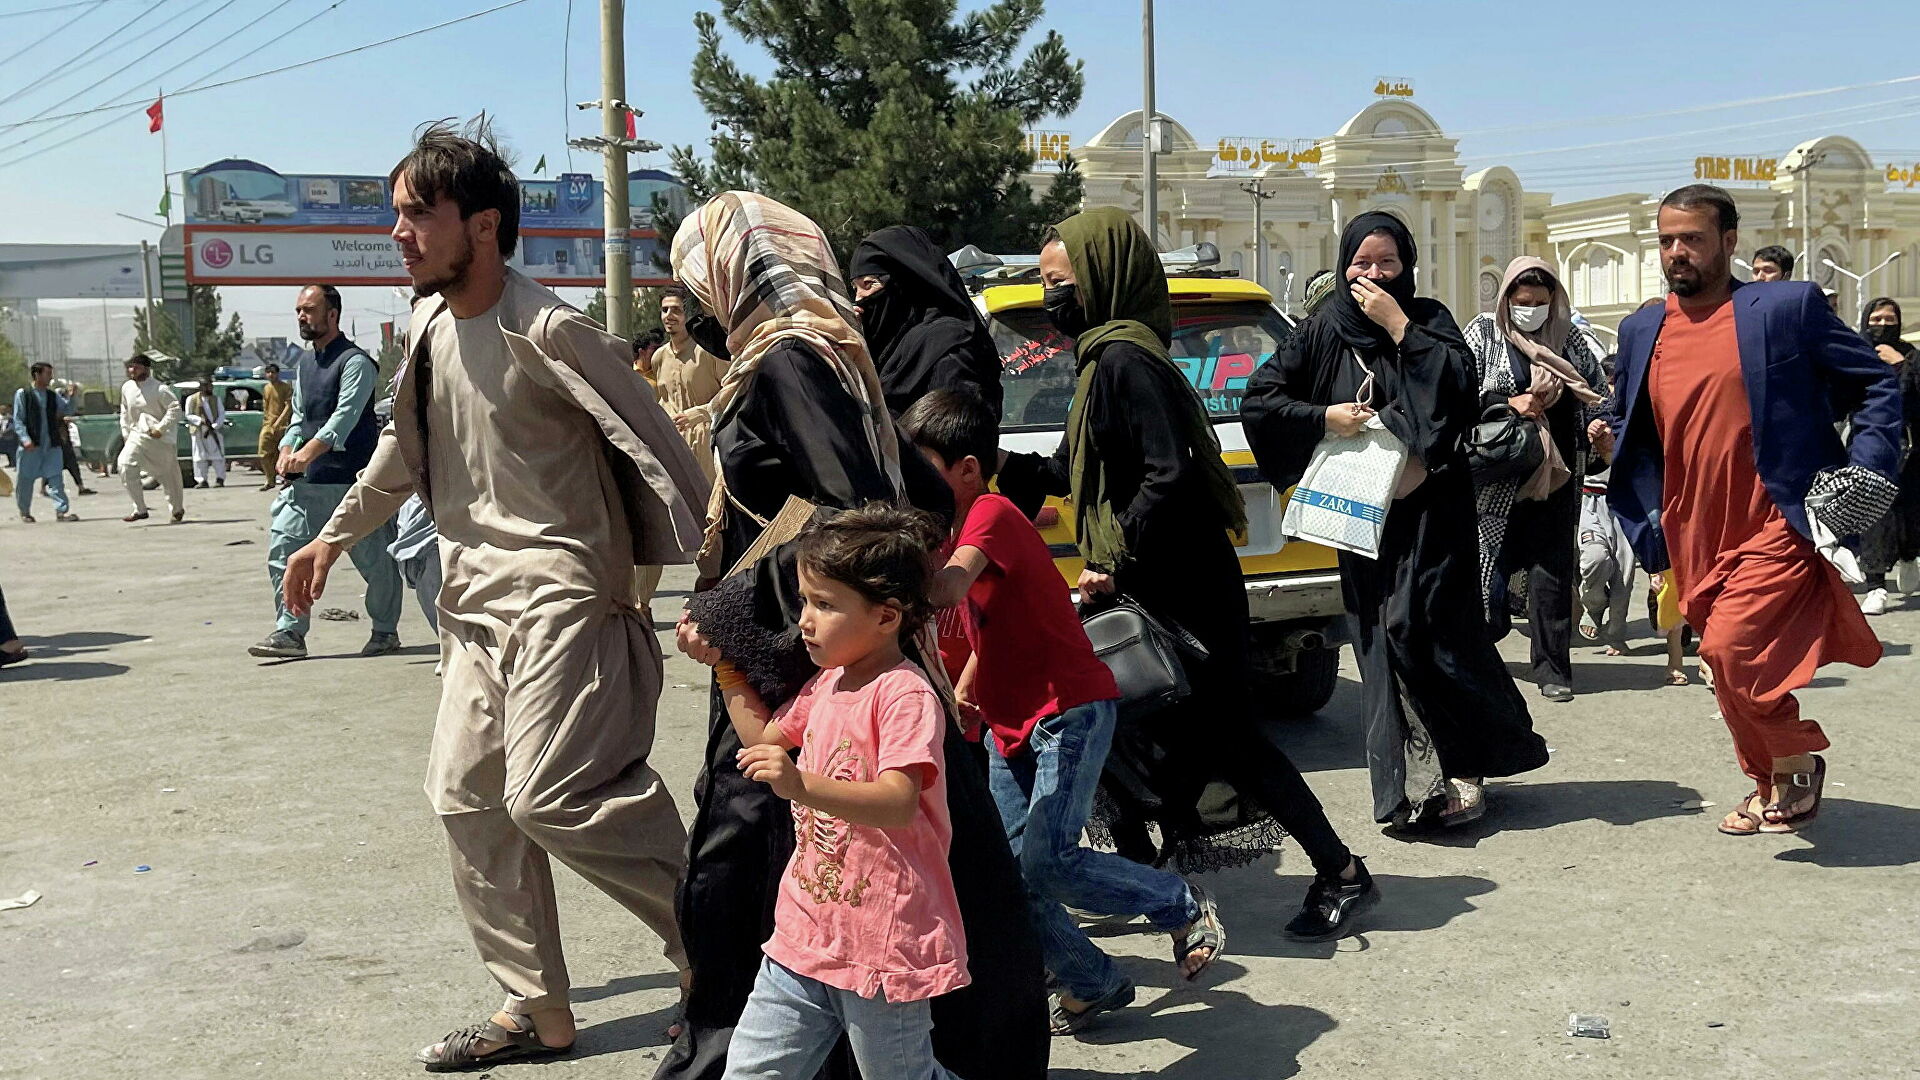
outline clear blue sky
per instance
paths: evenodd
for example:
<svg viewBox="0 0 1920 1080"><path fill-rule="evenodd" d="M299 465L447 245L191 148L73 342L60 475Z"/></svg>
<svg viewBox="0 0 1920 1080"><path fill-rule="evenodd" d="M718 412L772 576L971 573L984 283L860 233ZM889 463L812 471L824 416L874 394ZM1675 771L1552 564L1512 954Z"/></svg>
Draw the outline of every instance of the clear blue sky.
<svg viewBox="0 0 1920 1080"><path fill-rule="evenodd" d="M1880 162L1920 160L1920 83L1658 118L1645 114L1919 74L1920 4L1756 1L1739 5L1618 0L1589 4L1387 0L1305 4L1258 0L1160 0L1159 107L1208 143L1223 135L1294 139L1328 134L1370 101L1376 75L1412 78L1418 102L1455 134L1470 167L1507 162L1530 188L1568 199L1624 190L1659 190L1687 178L1696 154L1775 156L1803 138L1838 132L1860 139ZM168 101L168 162L175 171L228 156L250 157L285 172L386 172L420 120L490 110L527 171L543 152L556 173L565 165L564 128L597 129L599 115L570 105L598 94L598 2L575 0L567 64L566 0L530 0L514 8L407 41L270 78ZM167 0L140 25L160 28L69 65L65 60L155 2L130 0L6 17L68 0L0 0L0 57L81 15L75 24L1 69L0 106L0 126L20 121L106 77L59 112L296 62L486 8L501 0L339 0L288 0L259 24L156 83L155 74L273 9L284 0ZM159 196L160 142L138 111L89 137L15 165L0 164L0 241L131 242L154 231L114 215L151 216ZM628 97L645 111L641 134L665 143L702 143L709 127L688 85L694 11L719 5L678 0L629 0ZM1139 4L1133 0L1050 0L1046 22L1088 66L1085 102L1076 115L1046 124L1084 139L1140 101ZM290 332L291 290L227 290L255 335ZM0 130L0 163L86 130L92 118L11 151L6 147L42 127ZM204 16L208 20L152 59L134 58ZM751 48L734 52L750 69L766 66ZM598 172L597 158L575 154L576 168Z"/></svg>

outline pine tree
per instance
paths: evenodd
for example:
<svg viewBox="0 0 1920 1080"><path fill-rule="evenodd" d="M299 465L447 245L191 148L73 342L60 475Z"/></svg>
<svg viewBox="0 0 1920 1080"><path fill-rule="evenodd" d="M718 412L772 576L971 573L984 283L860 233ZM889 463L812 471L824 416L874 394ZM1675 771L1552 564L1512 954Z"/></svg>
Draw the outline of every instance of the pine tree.
<svg viewBox="0 0 1920 1080"><path fill-rule="evenodd" d="M732 33L770 53L776 70L765 82L748 74L723 52L718 23L710 12L694 16L700 44L691 73L696 94L718 129L711 161L701 161L690 146L673 150L673 166L697 200L734 187L760 191L812 217L827 232L843 260L867 232L901 222L925 227L946 250L972 242L990 250L1034 251L1046 226L1078 210L1083 188L1076 169L1063 169L1039 198L1022 178L1034 161L1023 145L1023 129L1076 108L1083 90L1082 63L1071 60L1055 31L1018 57L1022 41L1043 14L1044 0L999 0L956 20L957 0L721 0L721 14Z"/></svg>
<svg viewBox="0 0 1920 1080"><path fill-rule="evenodd" d="M154 374L165 382L203 374L236 358L247 342L238 313L229 316L224 330L220 324L222 305L217 291L213 286L189 285L189 297L193 315L194 341L191 351L186 347L178 323L163 307L156 305L151 314L143 308L135 312L135 351L153 351L176 360L178 364L158 363Z"/></svg>

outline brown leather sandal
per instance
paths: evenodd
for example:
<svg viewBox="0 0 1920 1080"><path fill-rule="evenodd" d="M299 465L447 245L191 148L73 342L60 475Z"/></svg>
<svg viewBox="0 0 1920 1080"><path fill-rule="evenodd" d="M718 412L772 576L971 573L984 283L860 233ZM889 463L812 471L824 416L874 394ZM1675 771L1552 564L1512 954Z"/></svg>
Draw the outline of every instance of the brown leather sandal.
<svg viewBox="0 0 1920 1080"><path fill-rule="evenodd" d="M1743 797L1738 808L1731 811L1730 815L1738 818L1743 822L1749 824L1752 828L1729 828L1724 821L1717 827L1719 832L1732 836L1747 837L1759 835L1764 824L1763 813L1756 813L1748 808L1760 797L1757 789Z"/></svg>
<svg viewBox="0 0 1920 1080"><path fill-rule="evenodd" d="M552 1047L541 1042L530 1020L523 1020L528 1026L523 1030L505 1027L490 1019L450 1033L438 1043L421 1049L414 1058L429 1072L451 1072L487 1068L509 1061L542 1061L562 1057L572 1052L573 1046ZM482 1041L507 1044L488 1052L476 1053L475 1046Z"/></svg>
<svg viewBox="0 0 1920 1080"><path fill-rule="evenodd" d="M1763 823L1758 830L1770 834L1785 834L1797 832L1798 826L1816 820L1820 810L1827 764L1820 755L1814 754L1815 769L1810 773L1804 772L1773 775L1774 799L1762 809ZM1810 796L1813 801L1807 809L1797 814L1789 812L1789 808Z"/></svg>

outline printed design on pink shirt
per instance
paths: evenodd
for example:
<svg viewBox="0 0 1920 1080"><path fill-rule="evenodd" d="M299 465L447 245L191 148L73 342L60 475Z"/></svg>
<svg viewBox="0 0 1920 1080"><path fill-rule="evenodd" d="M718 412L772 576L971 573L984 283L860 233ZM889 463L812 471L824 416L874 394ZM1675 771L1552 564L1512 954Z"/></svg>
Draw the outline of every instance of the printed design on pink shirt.
<svg viewBox="0 0 1920 1080"><path fill-rule="evenodd" d="M816 904L843 903L857 908L871 882L865 877L850 883L846 881L844 861L852 827L843 820L796 802L791 804L798 845L792 864L792 876ZM811 770L831 781L870 782L873 778L869 764L863 756L853 751L850 739L842 738L820 767Z"/></svg>

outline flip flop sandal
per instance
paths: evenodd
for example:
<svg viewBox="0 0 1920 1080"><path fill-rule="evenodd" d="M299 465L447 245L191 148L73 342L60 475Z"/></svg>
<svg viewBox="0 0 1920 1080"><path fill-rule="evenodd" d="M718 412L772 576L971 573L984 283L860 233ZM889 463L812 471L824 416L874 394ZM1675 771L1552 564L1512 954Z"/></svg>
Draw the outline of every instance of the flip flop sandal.
<svg viewBox="0 0 1920 1080"><path fill-rule="evenodd" d="M1785 834L1797 832L1798 826L1816 820L1820 810L1827 764L1820 755L1814 754L1815 769L1810 773L1773 774L1775 799L1762 809L1763 822L1758 831L1770 834ZM1812 796L1812 803L1807 810L1797 814L1788 814L1787 807L1808 796ZM1786 790L1782 795L1783 784Z"/></svg>
<svg viewBox="0 0 1920 1080"><path fill-rule="evenodd" d="M1454 798L1461 802L1461 809L1450 813L1444 812L1438 817L1441 828L1457 828L1481 819L1485 816L1487 809L1484 787L1455 779L1449 779L1448 783L1452 790Z"/></svg>
<svg viewBox="0 0 1920 1080"><path fill-rule="evenodd" d="M1070 1036L1075 1035L1089 1026L1099 1014L1120 1009L1132 1004L1135 998L1135 986L1129 981L1114 990L1093 1001L1083 1003L1086 1007L1078 1011L1066 1007L1058 996L1054 996L1050 1017L1050 1033L1054 1036Z"/></svg>
<svg viewBox="0 0 1920 1080"><path fill-rule="evenodd" d="M1190 885L1190 891L1199 908L1199 917L1183 932L1173 938L1173 957L1177 967L1183 964L1193 952L1202 949L1210 950L1202 966L1189 974L1183 972L1183 978L1190 982L1196 981L1204 971L1225 954L1226 932L1218 914L1217 905L1210 892L1198 885Z"/></svg>
<svg viewBox="0 0 1920 1080"><path fill-rule="evenodd" d="M1726 835L1742 837L1758 836L1764 823L1762 816L1748 809L1758 797L1757 788L1742 799L1739 807L1731 811L1731 815L1738 818L1742 821L1751 824L1752 828L1729 828L1724 821L1718 826L1718 831Z"/></svg>
<svg viewBox="0 0 1920 1080"><path fill-rule="evenodd" d="M573 1044L553 1048L541 1042L533 1029L519 1030L503 1026L490 1019L450 1033L439 1043L422 1049L415 1056L428 1072L450 1072L480 1069L511 1061L544 1061L566 1056L573 1050ZM505 1043L503 1047L484 1053L475 1053L475 1046L482 1041Z"/></svg>

